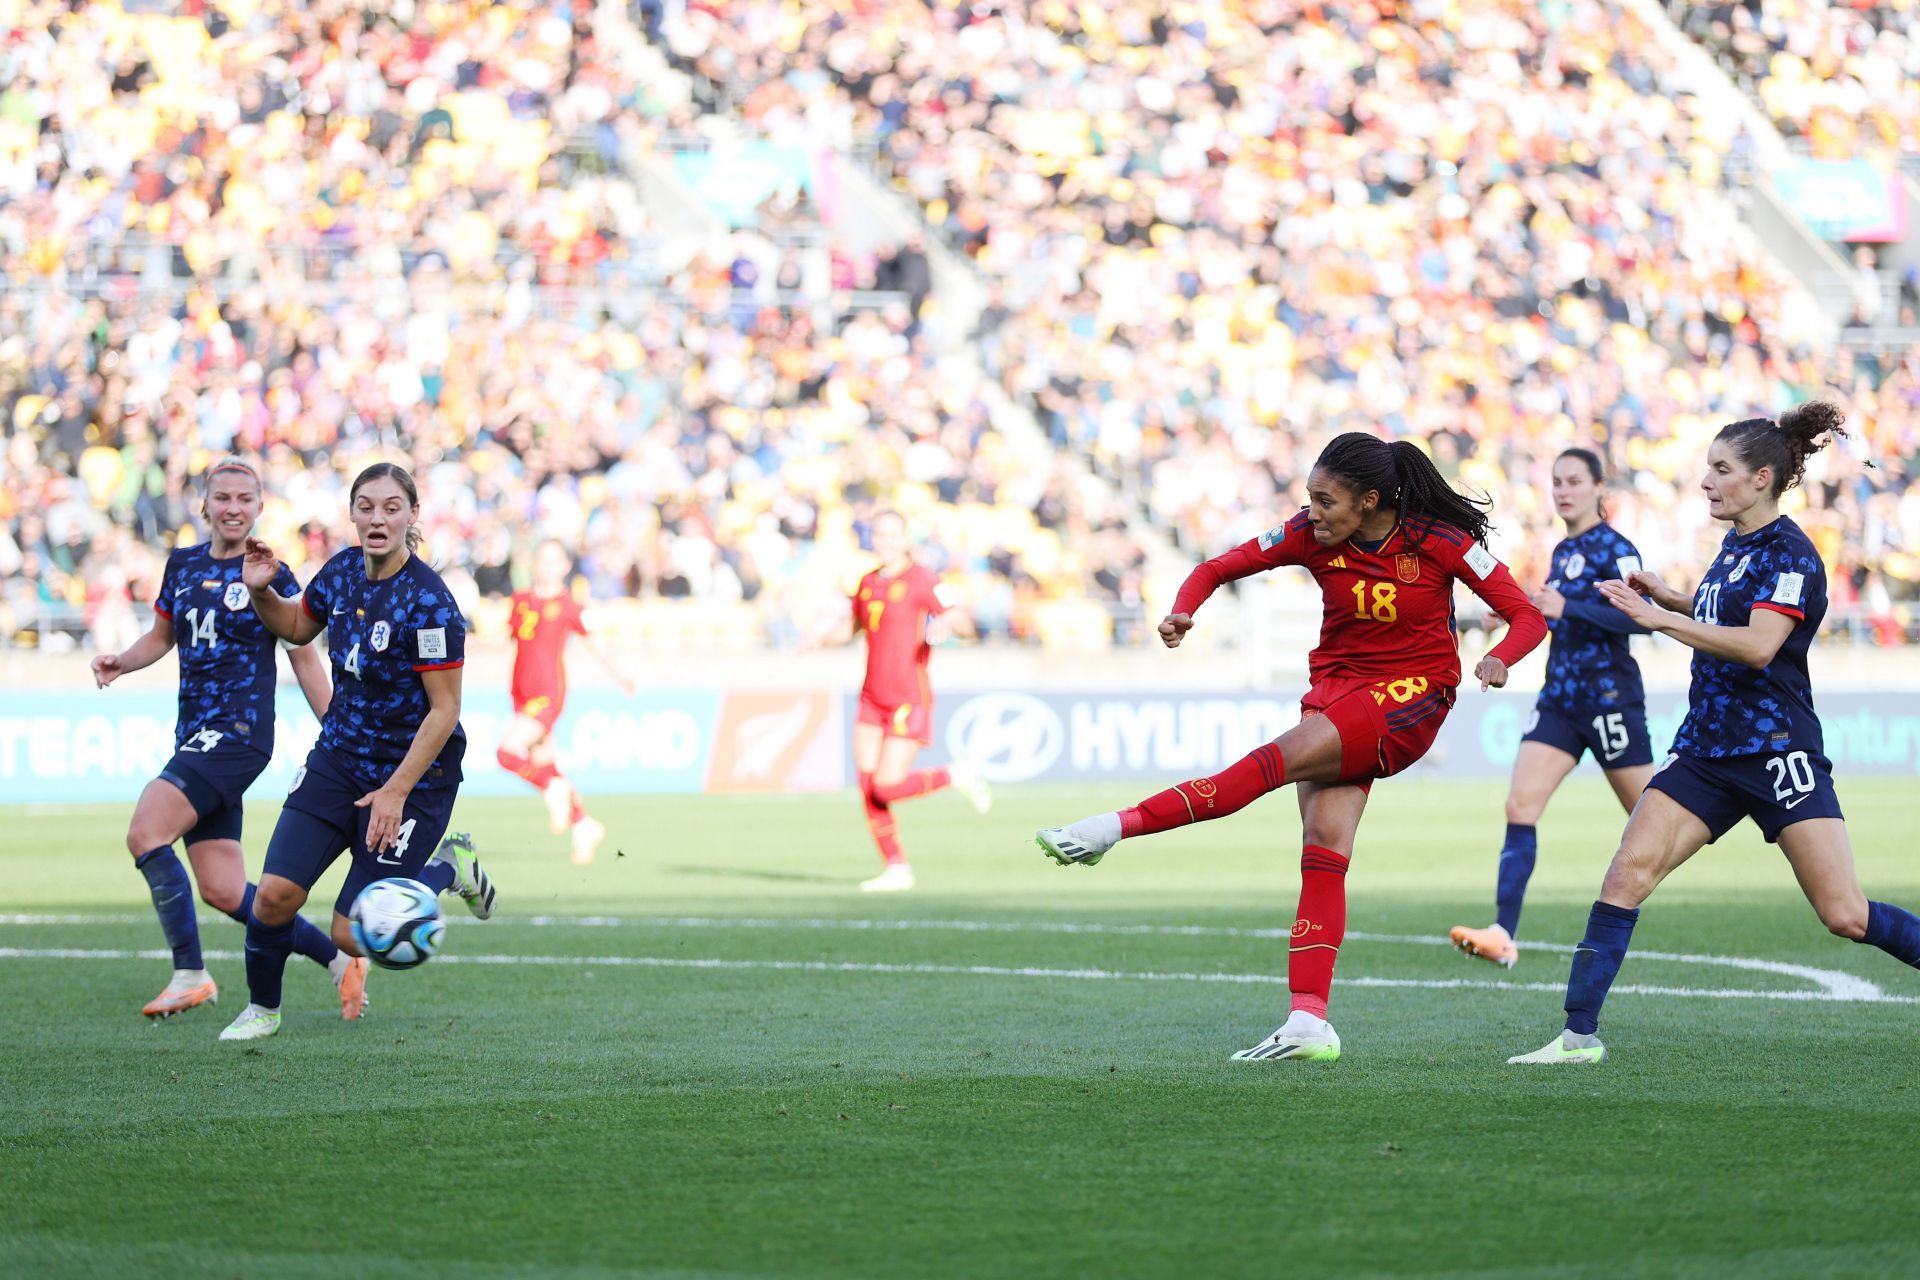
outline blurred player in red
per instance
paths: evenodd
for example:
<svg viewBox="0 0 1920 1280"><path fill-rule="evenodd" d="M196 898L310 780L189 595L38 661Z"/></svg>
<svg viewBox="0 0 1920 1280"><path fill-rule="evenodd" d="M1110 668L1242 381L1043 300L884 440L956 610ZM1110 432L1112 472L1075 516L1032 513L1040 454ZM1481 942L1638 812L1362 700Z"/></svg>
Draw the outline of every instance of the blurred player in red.
<svg viewBox="0 0 1920 1280"><path fill-rule="evenodd" d="M502 766L544 792L553 833L571 830L573 863L591 864L606 833L604 826L587 814L579 794L556 767L551 735L565 705L567 686L563 655L569 638L578 634L625 694L633 694L634 686L594 641L585 627L581 604L567 588L572 559L563 544L547 539L535 551L532 588L512 596L509 629L516 648L511 688L514 715L496 755Z"/></svg>
<svg viewBox="0 0 1920 1280"><path fill-rule="evenodd" d="M1282 525L1196 568L1158 631L1170 649L1194 626L1193 614L1221 584L1286 564L1307 567L1323 590L1323 630L1309 661L1310 684L1300 725L1213 776L1181 783L1130 808L1037 833L1042 850L1061 864L1095 864L1119 841L1229 815L1288 782L1296 785L1303 826L1302 886L1289 949L1291 1014L1281 1027L1256 1046L1232 1055L1242 1060L1334 1060L1341 1043L1326 1019L1328 994L1346 923L1345 876L1372 780L1401 772L1427 754L1453 702L1462 673L1453 618L1453 583L1462 581L1508 622L1508 634L1474 669L1483 689L1505 685L1509 668L1548 635L1545 620L1507 570L1486 548L1487 505L1456 493L1417 446L1356 432L1340 435L1324 449L1307 479L1309 507Z"/></svg>
<svg viewBox="0 0 1920 1280"><path fill-rule="evenodd" d="M916 755L931 739L933 700L927 673L931 646L951 630L952 618L934 573L912 560L904 518L887 510L873 518L872 547L882 564L862 578L852 599L851 628L867 640L867 662L853 738L855 764L869 827L885 865L880 875L860 884L865 892L907 891L915 879L900 843L891 806L898 801L929 794L950 785L961 792L981 814L991 805L987 788L965 761L943 768L912 770Z"/></svg>

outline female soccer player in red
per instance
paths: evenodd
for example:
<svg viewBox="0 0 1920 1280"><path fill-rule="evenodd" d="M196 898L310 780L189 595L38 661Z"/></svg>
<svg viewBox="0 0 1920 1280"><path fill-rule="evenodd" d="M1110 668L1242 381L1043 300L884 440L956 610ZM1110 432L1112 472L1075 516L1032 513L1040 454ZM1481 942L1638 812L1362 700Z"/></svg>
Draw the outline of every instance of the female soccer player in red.
<svg viewBox="0 0 1920 1280"><path fill-rule="evenodd" d="M501 766L544 791L553 833L571 830L573 863L591 864L606 833L605 826L588 815L578 792L556 767L551 735L564 708L567 687L563 656L568 639L578 634L625 694L632 695L635 686L594 641L585 626L581 604L566 587L573 563L563 544L549 538L536 548L531 589L513 594L508 628L516 646L511 688L514 716L496 753Z"/></svg>
<svg viewBox="0 0 1920 1280"><path fill-rule="evenodd" d="M1127 809L1037 833L1041 849L1061 864L1095 864L1120 840L1226 816L1287 783L1296 783L1303 823L1302 889L1289 952L1291 1014L1279 1029L1235 1059L1334 1060L1341 1042L1325 1018L1331 979L1345 927L1345 875L1372 780L1401 772L1428 752L1450 708L1461 673L1452 609L1452 584L1462 581L1508 622L1508 634L1474 669L1483 689L1505 685L1510 667L1548 634L1543 616L1483 542L1488 525L1485 503L1457 494L1418 447L1356 432L1340 435L1325 448L1308 477L1308 507L1286 523L1196 568L1158 631L1170 649L1194 626L1193 614L1221 584L1285 564L1306 566L1324 591L1323 631L1309 659L1310 683L1301 724L1215 775L1187 781Z"/></svg>
<svg viewBox="0 0 1920 1280"><path fill-rule="evenodd" d="M852 629L866 638L868 653L853 741L856 770L869 828L885 864L881 874L860 884L865 893L911 890L915 878L899 841L891 806L896 801L926 795L951 785L984 814L991 803L987 789L965 761L944 768L911 770L919 749L931 742L933 700L927 673L932 645L950 625L935 575L912 559L904 518L888 510L873 518L871 544L882 565L863 577L852 599Z"/></svg>

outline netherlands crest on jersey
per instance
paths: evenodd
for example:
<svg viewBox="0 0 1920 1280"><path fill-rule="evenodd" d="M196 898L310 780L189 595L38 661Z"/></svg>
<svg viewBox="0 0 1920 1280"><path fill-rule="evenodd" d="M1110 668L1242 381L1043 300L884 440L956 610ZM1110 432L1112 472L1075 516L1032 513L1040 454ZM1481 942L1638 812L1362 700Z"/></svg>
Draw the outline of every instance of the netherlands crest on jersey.
<svg viewBox="0 0 1920 1280"><path fill-rule="evenodd" d="M1586 563L1583 554L1576 551L1569 556L1564 566L1564 575L1567 579L1576 580L1582 576Z"/></svg>
<svg viewBox="0 0 1920 1280"><path fill-rule="evenodd" d="M1740 581L1749 566L1752 557L1750 553L1743 556L1728 576L1728 581L1731 583Z"/></svg>
<svg viewBox="0 0 1920 1280"><path fill-rule="evenodd" d="M370 647L376 652L383 652L388 646L391 636L391 626L387 620L379 620L374 623L370 631L368 641Z"/></svg>
<svg viewBox="0 0 1920 1280"><path fill-rule="evenodd" d="M1396 556L1396 575L1402 583L1413 583L1418 580L1420 568L1418 555L1410 554L1401 554Z"/></svg>
<svg viewBox="0 0 1920 1280"><path fill-rule="evenodd" d="M235 581L227 584L224 592L223 601L227 609L231 611L238 611L246 607L248 600L248 590L244 582Z"/></svg>

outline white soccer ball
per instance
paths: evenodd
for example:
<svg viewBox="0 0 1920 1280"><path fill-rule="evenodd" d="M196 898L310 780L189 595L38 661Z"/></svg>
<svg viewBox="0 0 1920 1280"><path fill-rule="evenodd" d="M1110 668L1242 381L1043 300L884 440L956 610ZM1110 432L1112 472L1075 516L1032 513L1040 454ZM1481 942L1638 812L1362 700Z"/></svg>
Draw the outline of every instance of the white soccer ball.
<svg viewBox="0 0 1920 1280"><path fill-rule="evenodd" d="M386 969L403 970L422 965L436 953L444 936L445 925L435 893L427 886L413 879L389 878L370 883L356 898L349 912L350 929L357 945L371 962Z"/></svg>

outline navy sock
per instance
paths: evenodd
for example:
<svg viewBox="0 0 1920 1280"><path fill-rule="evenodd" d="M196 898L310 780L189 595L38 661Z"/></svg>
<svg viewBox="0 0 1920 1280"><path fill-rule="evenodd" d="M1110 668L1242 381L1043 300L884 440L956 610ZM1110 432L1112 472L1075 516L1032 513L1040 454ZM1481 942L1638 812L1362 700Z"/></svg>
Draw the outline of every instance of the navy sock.
<svg viewBox="0 0 1920 1280"><path fill-rule="evenodd" d="M1592 907L1585 936L1574 952L1565 1005L1567 1016L1566 1029L1577 1034L1592 1035L1596 1032L1598 1015L1626 954L1639 911L1596 901Z"/></svg>
<svg viewBox="0 0 1920 1280"><path fill-rule="evenodd" d="M1509 823L1507 827L1504 844L1499 857L1496 894L1497 922L1511 936L1516 936L1526 888L1536 863L1537 851L1537 835L1535 826Z"/></svg>
<svg viewBox="0 0 1920 1280"><path fill-rule="evenodd" d="M1859 941L1878 947L1908 965L1920 967L1920 918L1899 907L1870 900L1866 933Z"/></svg>
<svg viewBox="0 0 1920 1280"><path fill-rule="evenodd" d="M296 916L293 925L292 950L313 960L324 967L329 966L338 953L338 948L329 935L301 916ZM228 913L230 917L244 925L248 922L258 886L250 882L246 885L242 901L236 909Z"/></svg>
<svg viewBox="0 0 1920 1280"><path fill-rule="evenodd" d="M454 883L454 867L450 862L434 861L427 864L416 877L419 882L424 884L438 894L450 892Z"/></svg>
<svg viewBox="0 0 1920 1280"><path fill-rule="evenodd" d="M278 1009L281 1005L284 970L291 951L295 927L292 921L280 926L268 926L250 912L247 924L245 962L251 1002L263 1008Z"/></svg>
<svg viewBox="0 0 1920 1280"><path fill-rule="evenodd" d="M135 859L135 864L149 884L152 900L166 939L171 948L175 969L198 970L204 967L197 926L195 902L188 873L169 844L155 848Z"/></svg>

